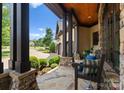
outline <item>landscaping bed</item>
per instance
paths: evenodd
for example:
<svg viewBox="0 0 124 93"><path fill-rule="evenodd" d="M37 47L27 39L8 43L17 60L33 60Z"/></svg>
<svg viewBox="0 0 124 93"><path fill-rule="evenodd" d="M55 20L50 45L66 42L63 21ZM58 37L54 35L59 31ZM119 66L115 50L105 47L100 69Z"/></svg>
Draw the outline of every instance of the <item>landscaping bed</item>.
<svg viewBox="0 0 124 93"><path fill-rule="evenodd" d="M37 69L37 70L40 75L44 74L58 66L60 61L60 57L58 56L53 56L50 58L42 59L44 58L38 58L34 56L32 56L30 57L31 67L36 69Z"/></svg>

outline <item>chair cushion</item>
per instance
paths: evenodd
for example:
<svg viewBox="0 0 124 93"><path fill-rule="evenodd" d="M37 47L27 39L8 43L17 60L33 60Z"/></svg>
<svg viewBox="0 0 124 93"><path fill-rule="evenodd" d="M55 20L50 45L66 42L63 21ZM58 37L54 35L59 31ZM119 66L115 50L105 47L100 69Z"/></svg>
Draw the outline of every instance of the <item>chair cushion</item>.
<svg viewBox="0 0 124 93"><path fill-rule="evenodd" d="M80 63L80 66L78 68L79 74L86 75L96 75L98 70L98 64L99 60L87 60L84 62ZM89 67L85 67L86 64L88 66L89 64Z"/></svg>
<svg viewBox="0 0 124 93"><path fill-rule="evenodd" d="M88 60L96 60L96 56L92 55L89 55L85 58Z"/></svg>

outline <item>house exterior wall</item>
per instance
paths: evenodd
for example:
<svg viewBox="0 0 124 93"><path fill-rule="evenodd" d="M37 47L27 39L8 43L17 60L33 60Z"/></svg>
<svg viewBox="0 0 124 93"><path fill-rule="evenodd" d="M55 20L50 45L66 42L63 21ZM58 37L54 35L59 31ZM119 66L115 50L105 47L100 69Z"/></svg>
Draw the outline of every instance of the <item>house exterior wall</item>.
<svg viewBox="0 0 124 93"><path fill-rule="evenodd" d="M63 48L63 40L62 42L63 38L63 34L59 35L59 36L56 41L57 41L57 52L60 56L62 56ZM58 49L60 52L58 53Z"/></svg>
<svg viewBox="0 0 124 93"><path fill-rule="evenodd" d="M79 27L79 38L78 36L79 40L79 53L82 53L82 51L92 48L92 47L97 48L98 48L98 45L94 46L93 45L93 37L92 36L93 32L98 32L98 25L98 24L91 27L87 28L89 27Z"/></svg>
<svg viewBox="0 0 124 93"><path fill-rule="evenodd" d="M90 48L91 44L90 46L91 42L91 38L90 35L91 33L89 28L85 27L79 27L79 38L78 36L79 40L79 53L82 53L83 50L91 49Z"/></svg>
<svg viewBox="0 0 124 93"><path fill-rule="evenodd" d="M72 51L74 52L72 53L77 52L77 38L79 38L79 53L82 53L82 51L92 48L92 47L96 48L99 46L93 46L93 41L92 36L93 32L98 32L98 25L95 25L89 28L87 27L83 27L79 26L79 37L77 37L77 28L76 27L72 29L73 33L72 31L72 35L73 47L72 45L73 49ZM59 37L59 39L57 41L58 44L61 44L60 55L62 55L62 50L63 52L62 48L63 50L63 35L62 33ZM67 43L68 41L68 31L66 35L67 35Z"/></svg>

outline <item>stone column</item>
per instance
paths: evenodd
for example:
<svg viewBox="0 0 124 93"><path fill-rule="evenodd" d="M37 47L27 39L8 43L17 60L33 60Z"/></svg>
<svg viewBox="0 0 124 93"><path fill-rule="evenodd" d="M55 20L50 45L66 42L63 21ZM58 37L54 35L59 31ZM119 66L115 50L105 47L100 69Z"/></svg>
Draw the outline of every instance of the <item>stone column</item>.
<svg viewBox="0 0 124 93"><path fill-rule="evenodd" d="M10 56L9 65L9 69L10 69L14 70L15 68L15 63L17 56L17 55L16 51L17 53L16 48L16 31L17 33L16 27L17 29L16 20L16 4L11 4L11 13L10 11L11 15L10 14L11 18L11 30L10 35L11 33L10 44Z"/></svg>
<svg viewBox="0 0 124 93"><path fill-rule="evenodd" d="M103 40L104 42L103 38L104 26L103 20L103 16L105 4L100 4L100 6L98 14L98 22L99 36L99 43L98 44L100 49L103 49Z"/></svg>
<svg viewBox="0 0 124 93"><path fill-rule="evenodd" d="M2 46L1 48L2 44L2 3L0 3L0 73L3 73L3 69L2 56Z"/></svg>
<svg viewBox="0 0 124 93"><path fill-rule="evenodd" d="M124 4L120 4L120 89L124 89Z"/></svg>
<svg viewBox="0 0 124 93"><path fill-rule="evenodd" d="M37 70L33 69L30 70L29 53L29 4L23 3L17 3L16 6L16 16L17 20L16 23L17 29L16 27L17 31L16 33L17 43L16 42L17 50L17 61L15 63L15 71L11 71L9 74L9 75L12 79L10 87L10 89L15 90L30 90L39 89L37 83L36 78L37 74Z"/></svg>
<svg viewBox="0 0 124 93"><path fill-rule="evenodd" d="M66 57L67 55L67 48L66 37L67 39L66 34L67 30L66 27L66 23L67 19L66 18L66 14L64 14L63 17L63 56Z"/></svg>
<svg viewBox="0 0 124 93"><path fill-rule="evenodd" d="M77 24L77 53L79 53L79 26Z"/></svg>
<svg viewBox="0 0 124 93"><path fill-rule="evenodd" d="M17 3L16 14L17 12L17 60L15 64L15 71L21 73L25 72L30 70L29 53L29 4L23 3Z"/></svg>
<svg viewBox="0 0 124 93"><path fill-rule="evenodd" d="M67 56L72 57L72 14L69 10L68 14L67 19L68 17L68 28L67 26L68 31L69 41L68 40L69 44L68 43L69 47L68 45L69 49L66 51L69 51L69 55Z"/></svg>

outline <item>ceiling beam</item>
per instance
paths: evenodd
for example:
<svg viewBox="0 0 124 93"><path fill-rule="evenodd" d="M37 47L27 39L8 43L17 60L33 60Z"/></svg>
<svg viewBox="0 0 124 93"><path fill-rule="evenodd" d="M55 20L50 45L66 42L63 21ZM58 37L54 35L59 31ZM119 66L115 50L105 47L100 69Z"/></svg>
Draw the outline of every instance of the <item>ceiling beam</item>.
<svg viewBox="0 0 124 93"><path fill-rule="evenodd" d="M54 14L60 18L62 18L64 14L65 11L63 9L60 4L56 3L45 3L46 6L52 11L53 11Z"/></svg>
<svg viewBox="0 0 124 93"><path fill-rule="evenodd" d="M72 13L76 20L78 25L80 25L81 24L74 10L75 9L72 9Z"/></svg>
<svg viewBox="0 0 124 93"><path fill-rule="evenodd" d="M100 4L97 4L97 14L99 11Z"/></svg>

